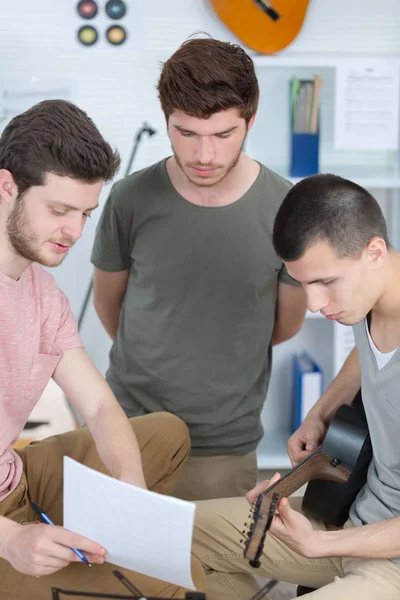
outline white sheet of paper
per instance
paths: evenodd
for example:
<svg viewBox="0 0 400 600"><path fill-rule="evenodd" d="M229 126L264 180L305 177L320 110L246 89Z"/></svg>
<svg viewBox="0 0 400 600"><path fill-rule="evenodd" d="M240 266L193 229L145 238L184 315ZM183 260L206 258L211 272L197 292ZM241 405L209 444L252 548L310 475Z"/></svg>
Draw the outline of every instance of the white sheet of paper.
<svg viewBox="0 0 400 600"><path fill-rule="evenodd" d="M117 480L87 467L68 457L64 457L64 527L102 545L107 551L107 562L180 586L194 590L191 572L191 550L195 509L195 504L142 489Z"/></svg>
<svg viewBox="0 0 400 600"><path fill-rule="evenodd" d="M335 148L345 150L353 149L366 150L397 150L399 145L399 104L400 82L400 61L396 59L354 59L345 61L336 68L335 101Z"/></svg>

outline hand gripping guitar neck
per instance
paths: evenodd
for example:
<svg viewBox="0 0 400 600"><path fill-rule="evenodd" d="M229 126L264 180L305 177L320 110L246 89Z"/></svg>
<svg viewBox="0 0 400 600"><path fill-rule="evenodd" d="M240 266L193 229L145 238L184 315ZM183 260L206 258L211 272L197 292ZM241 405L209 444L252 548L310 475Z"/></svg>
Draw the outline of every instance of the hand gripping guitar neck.
<svg viewBox="0 0 400 600"><path fill-rule="evenodd" d="M247 532L242 532L246 535L244 555L253 567L259 567L267 532L270 528L278 501L280 497L288 497L306 483L311 482L308 486L303 500L302 509L306 513L339 526L343 524L347 517L349 508L365 481L372 454L366 419L353 407L346 404L339 407L321 445L306 458L292 469L282 478L259 495L252 508L251 522ZM322 486L322 493L318 486Z"/></svg>

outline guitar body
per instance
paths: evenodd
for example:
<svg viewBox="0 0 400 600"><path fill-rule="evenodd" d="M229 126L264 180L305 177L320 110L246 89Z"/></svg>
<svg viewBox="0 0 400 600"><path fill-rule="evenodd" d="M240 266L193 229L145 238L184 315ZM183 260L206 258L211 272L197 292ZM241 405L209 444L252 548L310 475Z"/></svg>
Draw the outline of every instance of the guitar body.
<svg viewBox="0 0 400 600"><path fill-rule="evenodd" d="M345 485L336 482L316 479L309 482L303 498L302 509L307 515L312 516L337 526L342 526L347 519L351 505L366 480L368 468L372 457L372 449L363 408L359 404L356 397L352 407L344 404L336 414L322 445L322 451L329 455L338 459L350 472L350 477Z"/></svg>
<svg viewBox="0 0 400 600"><path fill-rule="evenodd" d="M260 53L269 54L277 52L289 45L298 34L305 18L309 0L210 0L213 7L218 16L233 33L248 47Z"/></svg>

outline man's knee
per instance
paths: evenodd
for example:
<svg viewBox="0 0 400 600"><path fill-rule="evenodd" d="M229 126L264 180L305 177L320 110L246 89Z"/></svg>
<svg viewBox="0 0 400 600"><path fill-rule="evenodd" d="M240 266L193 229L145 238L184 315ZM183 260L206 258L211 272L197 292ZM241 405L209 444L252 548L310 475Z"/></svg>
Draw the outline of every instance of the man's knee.
<svg viewBox="0 0 400 600"><path fill-rule="evenodd" d="M181 451L188 455L190 452L190 439L188 427L183 420L169 412L156 412L140 417L134 417L129 419L136 433L139 434L139 429L145 428L148 432L154 443L163 448L164 452L169 452L173 455Z"/></svg>
<svg viewBox="0 0 400 600"><path fill-rule="evenodd" d="M187 448L187 453L190 453L190 437L188 427L182 419L168 412L161 412L159 413L154 413L154 417L157 421L158 427L157 435L163 437L169 445Z"/></svg>

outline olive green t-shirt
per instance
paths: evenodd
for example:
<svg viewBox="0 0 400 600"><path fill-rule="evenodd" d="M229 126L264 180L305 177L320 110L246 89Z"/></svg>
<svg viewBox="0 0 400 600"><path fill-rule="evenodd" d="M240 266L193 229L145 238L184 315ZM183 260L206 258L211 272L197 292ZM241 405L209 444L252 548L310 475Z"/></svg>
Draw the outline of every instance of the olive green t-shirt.
<svg viewBox="0 0 400 600"><path fill-rule="evenodd" d="M121 312L119 330L110 353L110 364L106 378L128 417L165 410L179 416L189 425L193 455L244 453L254 450L263 433L260 415L269 384L272 352L271 345L278 281L297 285L288 275L272 246L272 229L277 210L291 184L262 165L257 178L246 194L233 204L220 207L202 207L185 200L170 183L164 160L116 183L111 191L98 224L91 262L99 269L108 272L129 270L128 285Z"/></svg>

